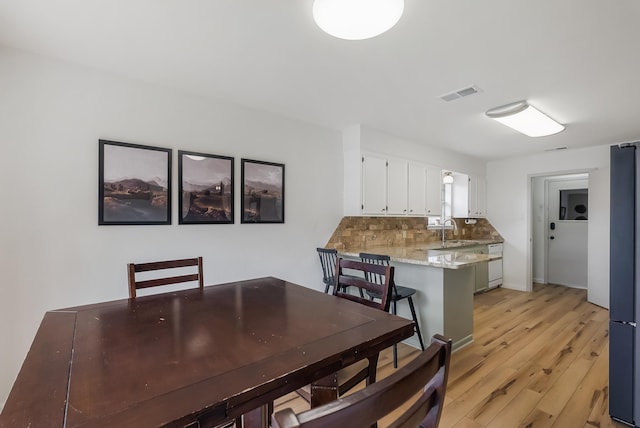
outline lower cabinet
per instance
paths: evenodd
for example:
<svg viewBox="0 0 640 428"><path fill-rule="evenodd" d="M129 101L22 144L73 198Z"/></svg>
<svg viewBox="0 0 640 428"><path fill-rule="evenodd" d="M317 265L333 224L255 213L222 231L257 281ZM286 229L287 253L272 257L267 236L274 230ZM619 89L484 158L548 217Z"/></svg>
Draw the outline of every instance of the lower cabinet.
<svg viewBox="0 0 640 428"><path fill-rule="evenodd" d="M475 293L480 292L488 289L488 262L480 262L475 264L469 268L473 270L473 274L475 278ZM462 252L478 254L488 254L488 247L485 245L478 245L476 246L463 247L457 251Z"/></svg>
<svg viewBox="0 0 640 428"><path fill-rule="evenodd" d="M475 265L475 291L478 292L488 289L488 262L480 262ZM486 246L482 246L475 250L474 252L478 254L488 254L488 250Z"/></svg>

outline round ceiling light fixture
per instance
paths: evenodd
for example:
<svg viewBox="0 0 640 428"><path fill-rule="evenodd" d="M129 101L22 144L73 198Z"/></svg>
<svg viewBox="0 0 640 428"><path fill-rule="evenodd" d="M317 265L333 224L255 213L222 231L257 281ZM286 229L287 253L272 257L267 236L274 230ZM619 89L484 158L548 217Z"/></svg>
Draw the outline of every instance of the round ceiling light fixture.
<svg viewBox="0 0 640 428"><path fill-rule="evenodd" d="M404 8L404 0L315 0L313 6L313 17L318 26L327 33L335 37L348 40L361 40L371 38L386 32L396 24L402 16Z"/></svg>

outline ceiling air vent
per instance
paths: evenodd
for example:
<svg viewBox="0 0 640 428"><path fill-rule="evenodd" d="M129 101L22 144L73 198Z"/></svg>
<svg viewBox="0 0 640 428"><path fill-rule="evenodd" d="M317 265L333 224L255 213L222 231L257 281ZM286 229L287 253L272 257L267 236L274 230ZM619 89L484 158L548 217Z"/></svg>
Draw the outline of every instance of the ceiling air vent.
<svg viewBox="0 0 640 428"><path fill-rule="evenodd" d="M452 101L457 99L475 94L482 91L480 88L474 85L473 85L451 92L450 92L440 96L439 98L447 102Z"/></svg>
<svg viewBox="0 0 640 428"><path fill-rule="evenodd" d="M567 146L563 146L561 147L557 147L543 150L546 152L552 151L565 150L567 149Z"/></svg>

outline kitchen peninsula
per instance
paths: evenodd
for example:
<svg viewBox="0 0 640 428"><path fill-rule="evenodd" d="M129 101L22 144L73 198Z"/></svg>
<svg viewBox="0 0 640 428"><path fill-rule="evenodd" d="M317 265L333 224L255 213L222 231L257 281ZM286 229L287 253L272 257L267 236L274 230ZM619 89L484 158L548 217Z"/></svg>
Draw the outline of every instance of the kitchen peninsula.
<svg viewBox="0 0 640 428"><path fill-rule="evenodd" d="M326 248L335 248L342 257L357 258L363 252L389 255L395 270L395 284L417 289L414 299L424 340L437 333L442 334L452 339L454 349L458 349L473 341L473 296L475 288L475 265L501 256L478 254L468 251L471 247L493 243L502 242L502 238L485 219L481 219L473 226L464 225L464 219L457 220L461 227L456 230L446 230L446 239L444 248L440 239L442 230L426 228L425 218L395 217L344 217L327 244ZM398 315L411 319L407 304L398 304ZM417 348L418 342L415 337L406 341Z"/></svg>

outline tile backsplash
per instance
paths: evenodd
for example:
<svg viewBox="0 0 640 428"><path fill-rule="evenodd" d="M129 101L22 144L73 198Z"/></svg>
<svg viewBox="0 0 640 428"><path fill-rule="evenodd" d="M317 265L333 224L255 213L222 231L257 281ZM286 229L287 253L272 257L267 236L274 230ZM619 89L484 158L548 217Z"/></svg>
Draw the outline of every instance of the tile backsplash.
<svg viewBox="0 0 640 428"><path fill-rule="evenodd" d="M371 217L349 216L343 218L326 245L327 248L335 248L340 250L359 249L382 246L402 246L433 242L441 239L441 229L426 229L426 219L422 217ZM456 218L457 230L446 230L446 239L491 240L503 241L500 235L486 219L481 218L473 225L465 224L464 218Z"/></svg>

